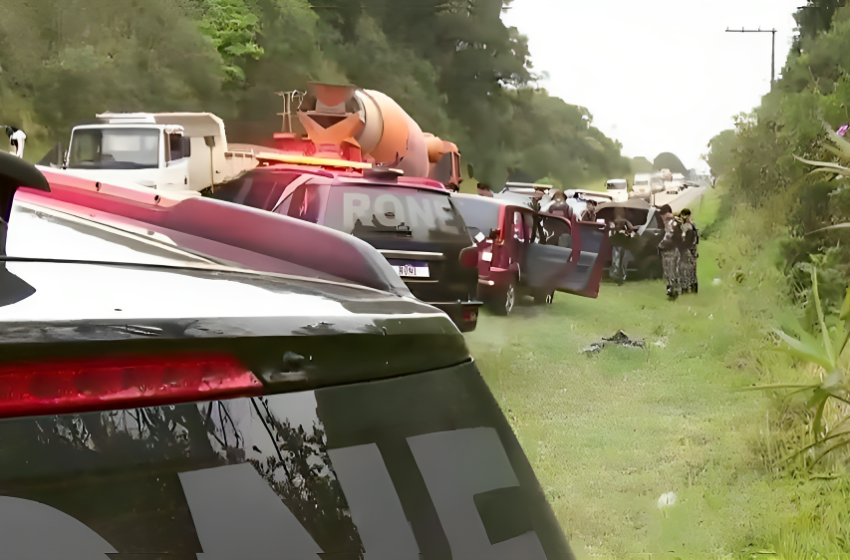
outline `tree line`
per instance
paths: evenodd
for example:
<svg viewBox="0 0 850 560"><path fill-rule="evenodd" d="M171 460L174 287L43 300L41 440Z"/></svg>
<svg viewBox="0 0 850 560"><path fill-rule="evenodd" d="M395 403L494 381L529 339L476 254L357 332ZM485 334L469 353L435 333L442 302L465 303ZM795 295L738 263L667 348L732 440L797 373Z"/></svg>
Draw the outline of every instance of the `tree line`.
<svg viewBox="0 0 850 560"><path fill-rule="evenodd" d="M820 279L820 292L828 309L840 308L850 271L850 246L847 228L812 233L822 228L850 221L850 190L843 179L826 173L809 174L811 168L794 157L818 161L838 161L828 140L828 128L836 130L850 121L850 9L845 0L815 0L800 8L795 16L798 30L779 78L757 108L736 117L734 129L724 131L711 140L707 160L715 175L721 177L730 187L732 201L754 208L765 207L781 199L789 234L782 244L782 263L794 296L804 302L811 300L811 269L816 266Z"/></svg>
<svg viewBox="0 0 850 560"><path fill-rule="evenodd" d="M66 142L72 123L104 111L212 111L224 118L233 141L258 142L279 129L282 101L274 92L305 88L307 80L354 85L381 91L392 97L426 130L458 144L466 161L472 163L477 178L497 188L507 180L537 180L546 176L565 188L592 180L629 174L631 162L621 155L621 145L593 127L593 116L585 108L569 104L539 88L526 38L500 20L508 0L89 0L34 0L0 5L0 121L26 130L30 157L38 157L59 141Z"/></svg>

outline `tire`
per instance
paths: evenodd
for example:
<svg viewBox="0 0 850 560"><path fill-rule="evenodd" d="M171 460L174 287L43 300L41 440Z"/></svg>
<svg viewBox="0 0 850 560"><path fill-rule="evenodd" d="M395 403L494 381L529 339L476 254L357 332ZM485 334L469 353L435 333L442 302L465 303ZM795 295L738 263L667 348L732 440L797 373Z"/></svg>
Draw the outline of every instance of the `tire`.
<svg viewBox="0 0 850 560"><path fill-rule="evenodd" d="M502 316L507 316L513 311L516 301L517 295L515 281L511 280L508 285L501 289L489 300L488 305L494 314Z"/></svg>

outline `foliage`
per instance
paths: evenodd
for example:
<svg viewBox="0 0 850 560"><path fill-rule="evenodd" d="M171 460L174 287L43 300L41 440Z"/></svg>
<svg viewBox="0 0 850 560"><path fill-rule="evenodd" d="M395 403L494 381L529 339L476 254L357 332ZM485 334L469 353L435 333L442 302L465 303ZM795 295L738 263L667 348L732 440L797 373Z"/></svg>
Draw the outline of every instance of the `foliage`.
<svg viewBox="0 0 850 560"><path fill-rule="evenodd" d="M850 386L848 386L847 371L843 368L841 359L850 338L850 288L847 289L843 306L830 322L824 312L819 294L816 269L811 269L812 291L812 304L817 314L817 324L820 332L818 338L812 335L798 324L794 330L797 337L792 336L782 329L774 331L780 342L779 349L802 362L811 364L823 371L819 381L799 384L784 384L761 387L768 390L789 389L795 392L812 393L806 405L815 412L810 433L814 441L797 450L790 458L805 454L810 454L809 468L813 467L829 454L850 446L850 410L844 406L850 404ZM824 411L833 401L839 403L838 419L830 426L824 422Z"/></svg>
<svg viewBox="0 0 850 560"><path fill-rule="evenodd" d="M780 79L752 113L738 115L734 132L726 131L712 139L707 159L713 170L729 180L733 200L754 209L767 207L781 200L779 217L784 220L791 235L783 244L781 268L788 277L789 294L800 305L811 291L810 267L817 266L825 308L840 306L850 259L850 229L833 227L850 221L850 197L846 185L846 172L840 168L849 166L847 143L832 130L850 122L850 77L846 71L850 66L850 8L843 2L819 0L797 14L801 27ZM815 164L814 174L809 164Z"/></svg>
<svg viewBox="0 0 850 560"><path fill-rule="evenodd" d="M236 62L245 58L259 59L264 53L263 49L256 43L256 38L259 32L259 18L250 11L243 0L204 0L200 2L203 15L199 28L207 35L212 38L214 46L224 61L224 71L230 81L244 82L245 77L244 71Z"/></svg>
<svg viewBox="0 0 850 560"><path fill-rule="evenodd" d="M307 81L348 83L385 92L398 101L424 129L458 144L466 161L475 164L479 178L498 190L511 173L536 180L548 175L566 186L620 174L628 167L618 145L594 127L588 110L561 102L536 85L526 38L501 22L503 0L365 0L355 3L344 0L114 0L75 0L74 7L58 0L39 0L26 3L4 3L0 8L0 123L18 126L28 132L28 157L38 160L57 140L67 141L71 123L103 111L205 110L224 116L232 142L266 143L280 126L281 99L274 93L304 88Z"/></svg>
<svg viewBox="0 0 850 560"><path fill-rule="evenodd" d="M655 159L653 163L653 167L656 172L664 169L668 169L673 173L680 173L684 175L688 175L688 170L678 157L674 154L665 152L666 153L659 154Z"/></svg>
<svg viewBox="0 0 850 560"><path fill-rule="evenodd" d="M721 177L727 174L735 171L734 164L735 153L738 148L736 131L731 129L722 132L713 138L708 144L709 152L705 157L705 161L709 164L712 176L717 177Z"/></svg>
<svg viewBox="0 0 850 560"><path fill-rule="evenodd" d="M631 174L651 173L653 170L653 164L647 158L643 157L636 157L631 160L630 166L630 170Z"/></svg>

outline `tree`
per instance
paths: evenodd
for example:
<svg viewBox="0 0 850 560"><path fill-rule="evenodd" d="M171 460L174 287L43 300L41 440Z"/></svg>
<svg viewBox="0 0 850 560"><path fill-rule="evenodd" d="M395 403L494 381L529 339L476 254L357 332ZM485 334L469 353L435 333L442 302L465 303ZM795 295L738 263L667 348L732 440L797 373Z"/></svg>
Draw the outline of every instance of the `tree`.
<svg viewBox="0 0 850 560"><path fill-rule="evenodd" d="M734 170L735 155L737 148L737 136L735 130L730 129L720 133L711 140L708 145L709 151L705 159L711 170L712 177L720 177Z"/></svg>
<svg viewBox="0 0 850 560"><path fill-rule="evenodd" d="M654 170L659 171L663 169L668 169L673 173L680 173L684 175L687 174L687 168L676 155L667 152L661 154L654 159L653 166Z"/></svg>

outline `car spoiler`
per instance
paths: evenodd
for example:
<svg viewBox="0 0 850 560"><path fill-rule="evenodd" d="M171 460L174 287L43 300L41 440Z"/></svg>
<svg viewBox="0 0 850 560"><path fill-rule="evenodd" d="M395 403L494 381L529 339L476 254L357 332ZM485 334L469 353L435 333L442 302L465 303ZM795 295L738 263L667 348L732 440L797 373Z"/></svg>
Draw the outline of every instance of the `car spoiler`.
<svg viewBox="0 0 850 560"><path fill-rule="evenodd" d="M366 242L335 230L300 220L224 201L152 190L142 187L113 185L58 173L42 167L41 171L50 184L50 193L22 187L20 191L36 197L75 205L212 241L324 273L353 283L411 298L410 291L381 254ZM228 256L218 254L213 256L223 258ZM259 270L267 272L279 272L275 270Z"/></svg>

